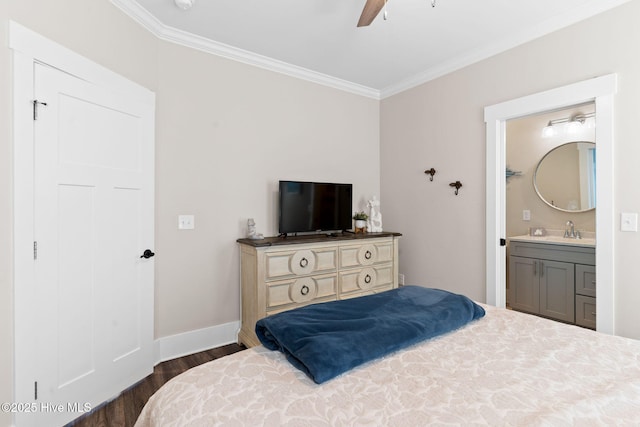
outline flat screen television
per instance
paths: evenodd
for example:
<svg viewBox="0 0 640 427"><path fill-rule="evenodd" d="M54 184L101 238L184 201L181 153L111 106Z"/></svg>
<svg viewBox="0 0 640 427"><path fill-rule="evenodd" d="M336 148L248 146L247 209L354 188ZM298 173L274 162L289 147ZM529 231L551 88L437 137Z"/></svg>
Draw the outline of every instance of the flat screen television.
<svg viewBox="0 0 640 427"><path fill-rule="evenodd" d="M352 184L326 183L291 181L279 181L279 233L284 235L295 233L330 231L344 231L352 228Z"/></svg>

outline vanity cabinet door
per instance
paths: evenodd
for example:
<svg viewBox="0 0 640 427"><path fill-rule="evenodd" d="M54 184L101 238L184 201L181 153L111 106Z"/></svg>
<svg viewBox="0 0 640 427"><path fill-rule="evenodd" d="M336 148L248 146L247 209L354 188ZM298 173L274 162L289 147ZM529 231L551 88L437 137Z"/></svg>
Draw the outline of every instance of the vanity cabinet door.
<svg viewBox="0 0 640 427"><path fill-rule="evenodd" d="M519 311L523 311L536 314L539 312L539 288L540 284L539 279L539 261L535 259L515 256L509 256L509 303L512 308Z"/></svg>
<svg viewBox="0 0 640 427"><path fill-rule="evenodd" d="M570 263L544 260L539 260L540 298L540 315L571 323L575 323L575 308L574 306L575 284L574 264Z"/></svg>

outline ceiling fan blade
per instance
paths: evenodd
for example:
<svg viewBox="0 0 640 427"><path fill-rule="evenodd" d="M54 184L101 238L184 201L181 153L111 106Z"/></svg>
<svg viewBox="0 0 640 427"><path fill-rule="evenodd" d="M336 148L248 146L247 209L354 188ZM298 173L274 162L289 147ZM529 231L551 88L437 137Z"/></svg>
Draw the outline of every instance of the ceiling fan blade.
<svg viewBox="0 0 640 427"><path fill-rule="evenodd" d="M373 21L380 11L384 6L386 0L367 0L357 25L357 27L368 26Z"/></svg>

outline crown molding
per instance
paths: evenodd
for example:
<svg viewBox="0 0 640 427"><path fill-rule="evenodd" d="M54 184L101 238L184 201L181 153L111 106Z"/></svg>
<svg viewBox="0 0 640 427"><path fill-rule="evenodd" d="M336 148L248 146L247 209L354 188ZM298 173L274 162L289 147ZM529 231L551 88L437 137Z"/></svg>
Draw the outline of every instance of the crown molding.
<svg viewBox="0 0 640 427"><path fill-rule="evenodd" d="M131 18L160 39L170 42L243 63L340 90L362 96L380 100L380 91L375 89L337 78L321 73L231 46L164 25L149 12L133 0L111 0L111 3Z"/></svg>
<svg viewBox="0 0 640 427"><path fill-rule="evenodd" d="M526 30L481 49L472 50L451 60L440 64L379 90L354 83L301 67L221 43L164 25L156 18L134 0L110 0L114 5L153 34L160 39L261 68L366 97L379 100L392 96L506 51L626 3L632 0L592 0L579 8L552 18L531 29Z"/></svg>

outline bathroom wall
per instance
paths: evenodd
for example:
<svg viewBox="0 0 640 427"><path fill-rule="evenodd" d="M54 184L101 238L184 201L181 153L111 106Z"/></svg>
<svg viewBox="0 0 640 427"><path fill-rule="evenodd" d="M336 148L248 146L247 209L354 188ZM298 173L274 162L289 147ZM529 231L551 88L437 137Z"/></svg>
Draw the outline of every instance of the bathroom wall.
<svg viewBox="0 0 640 427"><path fill-rule="evenodd" d="M579 113L586 114L595 111L595 106L591 104L558 111L507 121L506 164L509 169L521 173L507 179L506 190L506 236L513 236L527 234L530 227L543 227L547 229L564 229L567 221L571 220L575 225L576 230L595 232L595 210L580 213L572 212L564 212L554 209L541 200L535 190L533 180L535 171L539 161L551 150L563 144L574 141L596 142L593 121L588 121L575 132L567 133L562 125L558 126L558 133L551 137L542 137L542 129L552 120L574 116ZM523 210L530 210L530 220L523 220Z"/></svg>

